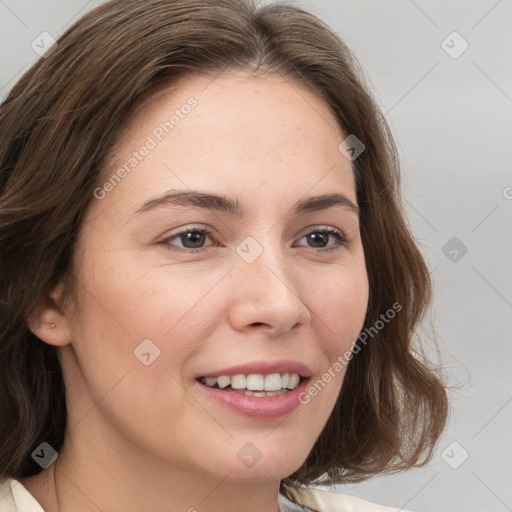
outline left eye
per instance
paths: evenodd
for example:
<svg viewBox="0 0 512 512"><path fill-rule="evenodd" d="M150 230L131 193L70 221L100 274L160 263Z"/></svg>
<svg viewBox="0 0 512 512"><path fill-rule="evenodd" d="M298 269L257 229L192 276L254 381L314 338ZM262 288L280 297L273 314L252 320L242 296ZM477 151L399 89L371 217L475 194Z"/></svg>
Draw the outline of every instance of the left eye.
<svg viewBox="0 0 512 512"><path fill-rule="evenodd" d="M315 244L320 243L322 247L311 247L319 252L322 252L339 249L347 244L348 241L342 232L334 228L322 228L320 229L316 229L310 232L300 239L307 238ZM335 238L336 242L333 246L329 246L325 249L323 244L327 245L329 240L330 235Z"/></svg>
<svg viewBox="0 0 512 512"><path fill-rule="evenodd" d="M212 234L211 230L200 228L188 228L167 238L161 242L171 250L178 252L193 253L202 252L206 249L201 247L204 243L206 238ZM299 240L307 239L314 244L321 244L316 247L311 247L314 251L323 252L338 249L347 244L347 240L341 231L334 228L320 228L309 232ZM179 240L183 243L181 250L173 243L170 242L175 239ZM328 246L329 239L332 235L336 242L334 245Z"/></svg>
<svg viewBox="0 0 512 512"><path fill-rule="evenodd" d="M167 245L169 249L179 252L202 252L203 250L200 246L204 243L204 239L212 234L211 230L203 229L197 229L187 229L175 234L168 238L162 241L163 244ZM186 244L183 248L190 250L184 251L181 249L177 249L169 242L177 238Z"/></svg>

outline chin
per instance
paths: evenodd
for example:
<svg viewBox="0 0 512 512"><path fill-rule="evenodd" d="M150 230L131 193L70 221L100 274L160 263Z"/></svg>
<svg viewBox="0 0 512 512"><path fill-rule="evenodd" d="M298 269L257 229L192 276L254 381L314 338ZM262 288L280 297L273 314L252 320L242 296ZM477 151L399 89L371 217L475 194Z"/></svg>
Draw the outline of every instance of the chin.
<svg viewBox="0 0 512 512"><path fill-rule="evenodd" d="M232 482L249 483L260 483L272 481L274 482L279 481L289 476L299 469L303 462L296 464L290 464L290 461L276 461L264 463L261 461L252 467L242 468L238 466L227 469L227 473L232 472L229 478Z"/></svg>
<svg viewBox="0 0 512 512"><path fill-rule="evenodd" d="M232 472L232 479L242 481L258 481L281 480L291 475L301 467L309 454L309 450L303 448L309 445L303 440L295 440L291 443L289 435L285 438L276 436L274 443L269 441L271 434L265 441L264 437L259 441L240 443L242 447L236 452L236 458L226 468L226 473ZM225 455L222 460L228 460ZM217 466L214 471L219 471Z"/></svg>

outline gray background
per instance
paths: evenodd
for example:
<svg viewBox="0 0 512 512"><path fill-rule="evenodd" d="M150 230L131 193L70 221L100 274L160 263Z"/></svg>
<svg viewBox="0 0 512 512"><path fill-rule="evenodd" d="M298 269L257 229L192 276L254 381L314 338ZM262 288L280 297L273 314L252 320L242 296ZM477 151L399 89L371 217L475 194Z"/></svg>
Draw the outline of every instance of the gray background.
<svg viewBox="0 0 512 512"><path fill-rule="evenodd" d="M377 477L361 484L340 487L341 491L386 505L422 512L512 512L512 445L509 435L512 418L511 354L512 273L510 269L512 189L512 31L510 27L512 4L510 0L455 1L369 0L361 1L307 0L291 3L302 5L329 23L351 47L365 70L376 97L396 137L402 161L403 189L412 228L423 250L435 282L434 320L450 392L452 414L433 461L428 466L397 475ZM44 30L56 38L76 19L101 2L81 0L54 1L0 0L0 97L5 96L19 77L38 57L30 45Z"/></svg>

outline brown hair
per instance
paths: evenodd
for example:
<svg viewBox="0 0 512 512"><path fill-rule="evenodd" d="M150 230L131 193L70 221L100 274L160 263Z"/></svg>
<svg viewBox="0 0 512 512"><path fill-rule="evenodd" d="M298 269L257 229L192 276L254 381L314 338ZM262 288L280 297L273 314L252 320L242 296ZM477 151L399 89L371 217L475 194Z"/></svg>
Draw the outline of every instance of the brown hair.
<svg viewBox="0 0 512 512"><path fill-rule="evenodd" d="M447 394L433 368L415 354L413 338L431 300L430 275L405 219L400 198L399 163L392 136L363 79L358 64L347 47L333 31L312 14L283 3L258 7L250 0L112 0L89 12L59 39L57 48L40 60L15 84L0 110L0 478L23 478L41 471L29 454L44 440L58 450L64 439L66 420L65 389L56 348L39 340L28 328L25 320L45 294L70 272L78 229L120 128L142 96L156 86L195 73L212 75L229 69L278 74L306 85L330 107L344 134L355 134L366 148L353 163L360 214L360 226L370 286L370 294L364 329L371 329L396 302L402 306L400 312L350 360L338 402L303 466L281 483L284 492L286 485L359 481L378 473L403 469L429 461L447 418Z"/></svg>

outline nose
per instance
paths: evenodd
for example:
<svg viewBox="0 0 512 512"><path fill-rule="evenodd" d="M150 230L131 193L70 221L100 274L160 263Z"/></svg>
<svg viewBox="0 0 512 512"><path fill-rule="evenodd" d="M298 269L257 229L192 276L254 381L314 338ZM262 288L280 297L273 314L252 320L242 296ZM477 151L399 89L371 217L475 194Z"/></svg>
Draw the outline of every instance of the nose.
<svg viewBox="0 0 512 512"><path fill-rule="evenodd" d="M298 329L311 322L311 315L302 295L301 279L297 271L293 269L280 248L271 249L265 246L263 251L251 264L237 256L236 267L230 274L232 292L230 302L229 315L230 323L235 330L242 331L249 329L265 329L267 335L274 337L280 336L293 329Z"/></svg>

